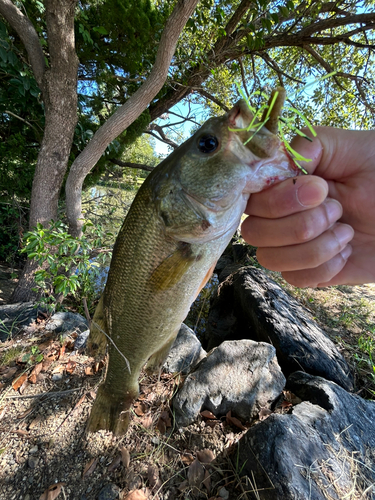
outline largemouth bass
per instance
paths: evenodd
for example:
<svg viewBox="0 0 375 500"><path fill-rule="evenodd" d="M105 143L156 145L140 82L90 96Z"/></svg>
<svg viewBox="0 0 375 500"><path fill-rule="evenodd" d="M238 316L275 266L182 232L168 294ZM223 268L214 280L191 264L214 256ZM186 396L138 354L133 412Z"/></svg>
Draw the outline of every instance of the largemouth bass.
<svg viewBox="0 0 375 500"><path fill-rule="evenodd" d="M209 119L198 131L152 171L139 190L116 240L107 282L92 322L89 344L94 351L103 353L108 342L109 362L105 382L99 387L88 425L88 431L107 429L118 435L124 433L127 429L131 404L138 395L138 377L143 366L147 363L147 370L154 371L161 366L192 303L211 275L218 259L228 244L237 228L251 193L258 192L271 184L296 175L297 168L277 135L275 128L284 94L280 92L267 125L257 132L242 130L254 119L245 101L240 101L224 116Z"/></svg>

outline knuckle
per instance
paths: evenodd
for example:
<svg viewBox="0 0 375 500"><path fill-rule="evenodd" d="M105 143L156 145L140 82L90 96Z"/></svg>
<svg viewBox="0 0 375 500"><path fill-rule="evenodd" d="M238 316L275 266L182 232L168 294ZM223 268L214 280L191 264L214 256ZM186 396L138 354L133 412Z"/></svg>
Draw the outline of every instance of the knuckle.
<svg viewBox="0 0 375 500"><path fill-rule="evenodd" d="M294 236L297 243L302 243L308 241L309 241L314 238L315 234L315 230L314 226L311 222L308 217L302 216L298 222L298 223L294 229Z"/></svg>

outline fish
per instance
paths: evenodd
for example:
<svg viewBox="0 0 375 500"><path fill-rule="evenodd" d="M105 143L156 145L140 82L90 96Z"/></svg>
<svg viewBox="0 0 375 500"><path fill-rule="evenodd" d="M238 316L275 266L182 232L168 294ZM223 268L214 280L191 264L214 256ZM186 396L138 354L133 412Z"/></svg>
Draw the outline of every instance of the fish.
<svg viewBox="0 0 375 500"><path fill-rule="evenodd" d="M108 345L109 362L105 379L99 388L88 422L87 431L93 432L105 429L122 436L128 428L131 405L139 394L138 378L143 367L150 373L160 369L194 300L210 278L218 259L227 246L239 225L250 195L284 179L298 175L298 168L276 133L278 116L285 96L284 89L277 89L277 97L267 122L257 133L246 129L253 120L253 116L245 100L241 100L225 115L208 119L198 131L157 166L146 179L138 191L116 240L106 285L92 319L88 347L95 355L104 355Z"/></svg>

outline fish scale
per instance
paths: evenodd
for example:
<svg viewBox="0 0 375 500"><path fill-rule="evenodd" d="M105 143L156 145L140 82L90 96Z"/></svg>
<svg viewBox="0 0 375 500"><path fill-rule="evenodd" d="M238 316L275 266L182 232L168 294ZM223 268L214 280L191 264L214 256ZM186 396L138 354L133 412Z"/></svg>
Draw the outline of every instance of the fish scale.
<svg viewBox="0 0 375 500"><path fill-rule="evenodd" d="M237 228L251 192L259 191L271 183L296 175L296 167L278 138L271 131L262 129L256 136L256 143L243 144L254 132L229 131L229 127L243 128L243 124L250 123L253 118L245 102L239 101L231 111L222 117L210 119L187 141L152 171L138 191L116 241L107 282L92 322L88 347L95 353L103 355L108 344L109 363L105 381L99 388L88 424L88 431L107 429L120 436L127 430L131 404L138 395L138 378L143 365L152 372L160 368L192 303L211 275L216 263Z"/></svg>

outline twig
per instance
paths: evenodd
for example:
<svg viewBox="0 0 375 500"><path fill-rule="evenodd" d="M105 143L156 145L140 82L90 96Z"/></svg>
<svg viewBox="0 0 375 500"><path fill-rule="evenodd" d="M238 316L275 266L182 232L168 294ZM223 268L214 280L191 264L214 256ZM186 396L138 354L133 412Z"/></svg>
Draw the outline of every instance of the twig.
<svg viewBox="0 0 375 500"><path fill-rule="evenodd" d="M87 300L86 297L83 297L83 303L85 315L90 329L91 326L91 317L88 308L87 304Z"/></svg>
<svg viewBox="0 0 375 500"><path fill-rule="evenodd" d="M33 395L29 395L11 396L4 396L4 399L27 399L43 397L52 397L62 395L69 393L76 392L82 389L80 388L75 388L77 389L73 389L62 391L51 392L41 393Z"/></svg>

